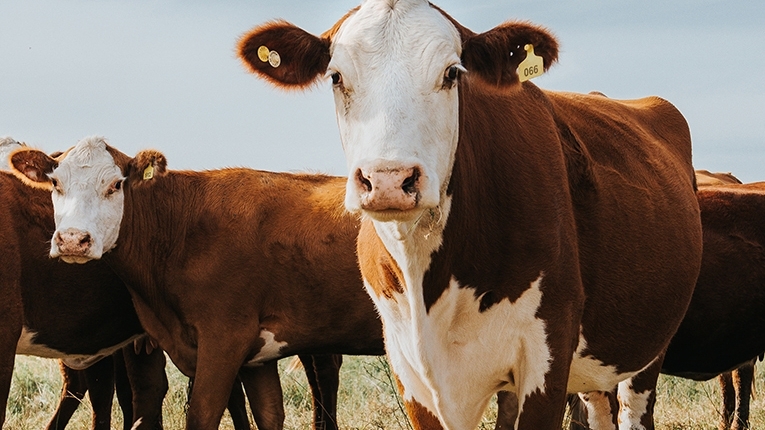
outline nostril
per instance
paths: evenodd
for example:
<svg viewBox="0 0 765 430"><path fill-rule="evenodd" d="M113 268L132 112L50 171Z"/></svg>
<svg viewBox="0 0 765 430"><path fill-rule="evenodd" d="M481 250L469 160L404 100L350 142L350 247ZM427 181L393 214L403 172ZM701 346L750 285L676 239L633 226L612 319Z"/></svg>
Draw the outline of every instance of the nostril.
<svg viewBox="0 0 765 430"><path fill-rule="evenodd" d="M412 174L404 180L401 186L403 191L408 194L415 194L417 191L417 181L421 174L419 168L415 167L412 171Z"/></svg>
<svg viewBox="0 0 765 430"><path fill-rule="evenodd" d="M90 235L86 233L86 235L85 233L81 239L80 238L79 244L84 246L89 244L89 243L91 239Z"/></svg>
<svg viewBox="0 0 765 430"><path fill-rule="evenodd" d="M360 184L364 187L367 192L371 192L373 187L371 181L367 178L364 175L361 169L358 169L356 173L356 178L359 184Z"/></svg>
<svg viewBox="0 0 765 430"><path fill-rule="evenodd" d="M57 245L61 245L63 241L61 235L59 231L56 231L54 235L54 240Z"/></svg>

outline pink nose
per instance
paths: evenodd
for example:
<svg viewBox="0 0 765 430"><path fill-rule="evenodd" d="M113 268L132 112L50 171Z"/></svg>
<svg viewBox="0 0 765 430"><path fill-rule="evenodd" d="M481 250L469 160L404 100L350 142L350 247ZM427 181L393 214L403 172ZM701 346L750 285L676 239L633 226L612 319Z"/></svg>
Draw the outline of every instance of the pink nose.
<svg viewBox="0 0 765 430"><path fill-rule="evenodd" d="M86 256L93 243L93 241L89 233L73 228L66 229L68 230L56 232L54 239L61 255L70 256Z"/></svg>
<svg viewBox="0 0 765 430"><path fill-rule="evenodd" d="M358 168L355 175L355 182L360 199L362 209L372 211L397 210L402 211L414 209L418 202L420 170L417 166L412 168L386 169L372 170L368 172Z"/></svg>

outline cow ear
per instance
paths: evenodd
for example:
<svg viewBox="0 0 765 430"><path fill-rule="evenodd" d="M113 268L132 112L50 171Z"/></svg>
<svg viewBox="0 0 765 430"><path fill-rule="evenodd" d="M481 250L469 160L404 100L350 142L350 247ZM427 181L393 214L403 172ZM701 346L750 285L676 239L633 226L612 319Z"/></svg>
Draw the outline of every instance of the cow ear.
<svg viewBox="0 0 765 430"><path fill-rule="evenodd" d="M145 150L138 153L134 158L130 160L127 171L127 176L131 184L135 185L146 182L165 175L167 171L167 164L165 156L161 152L154 150Z"/></svg>
<svg viewBox="0 0 765 430"><path fill-rule="evenodd" d="M241 38L238 45L238 55L251 72L263 78L276 86L285 89L305 89L314 83L325 74L330 60L330 39L317 37L285 21L274 21L262 25L255 28Z"/></svg>
<svg viewBox="0 0 765 430"><path fill-rule="evenodd" d="M23 147L11 153L9 160L12 173L26 184L38 188L42 188L48 190L52 190L52 182L48 175L58 166L58 162L43 152L35 149Z"/></svg>
<svg viewBox="0 0 765 430"><path fill-rule="evenodd" d="M527 56L526 45L531 45L535 54L542 58L545 72L557 60L558 52L558 43L554 36L546 29L526 22L507 22L484 33L472 35L463 40L462 64L467 69L471 76L476 76L490 84L498 86L507 86L516 84L519 80L517 68Z"/></svg>

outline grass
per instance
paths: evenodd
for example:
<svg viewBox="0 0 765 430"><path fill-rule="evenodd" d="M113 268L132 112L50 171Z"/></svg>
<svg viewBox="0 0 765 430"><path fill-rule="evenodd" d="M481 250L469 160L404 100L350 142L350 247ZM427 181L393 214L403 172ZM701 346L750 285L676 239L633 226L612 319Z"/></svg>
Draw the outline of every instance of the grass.
<svg viewBox="0 0 765 430"><path fill-rule="evenodd" d="M411 429L405 416L386 361L381 357L345 357L342 369L338 405L338 418L341 428L371 430L407 430ZM38 430L45 427L52 416L60 396L61 380L57 361L33 357L17 356L4 429L21 430ZM695 382L663 375L659 382L659 391L655 417L657 430L717 430L720 404L720 394L717 381ZM312 415L310 394L304 373L300 370L288 373L284 371L288 360L280 362L286 416L285 430L302 430L310 428ZM169 362L167 369L170 386L164 405L164 423L167 430L183 428L187 379ZM751 406L751 428L765 428L765 394L765 366L758 366L754 399ZM87 397L72 419L68 429L90 429L90 407ZM493 401L478 429L493 429L496 415L496 405ZM115 401L113 409L112 429L122 429L122 416ZM233 426L226 412L219 429L231 430Z"/></svg>

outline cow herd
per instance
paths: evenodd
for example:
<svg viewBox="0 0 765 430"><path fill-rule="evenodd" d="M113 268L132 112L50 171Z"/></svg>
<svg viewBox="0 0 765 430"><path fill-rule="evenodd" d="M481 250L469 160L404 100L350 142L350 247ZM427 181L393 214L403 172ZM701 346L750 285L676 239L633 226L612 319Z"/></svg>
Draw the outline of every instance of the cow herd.
<svg viewBox="0 0 765 430"><path fill-rule="evenodd" d="M664 99L614 100L600 93L578 94L542 90L527 80L546 71L557 60L558 42L546 29L524 22L508 22L484 33L475 33L426 0L367 0L318 37L282 20L259 25L239 40L238 54L250 72L283 89L305 89L327 76L332 81L340 136L349 169L348 178L230 168L200 172L168 169L165 154L152 149L127 156L98 135L85 138L62 153L48 154L7 139L0 141L0 153L12 172L0 172L0 316L0 424L4 419L15 353L62 359L66 393L49 428L63 428L77 403L88 390L94 407L93 429L108 428L115 385L127 428L162 429L161 404L166 391L165 354L192 380L185 428L216 430L227 407L238 430L249 428L244 394L259 430L283 429L284 411L277 359L297 355L303 363L314 399L314 429L336 429L337 378L343 355L386 355L413 429L473 430L495 393L498 397L497 429L561 429L567 403L575 410L576 425L594 429L652 429L658 373L703 381L733 371L751 379L736 386L741 400L723 416L724 426L746 428L753 362L765 351L765 225L765 183L741 184L734 176L693 170L689 127L681 113Z"/></svg>

